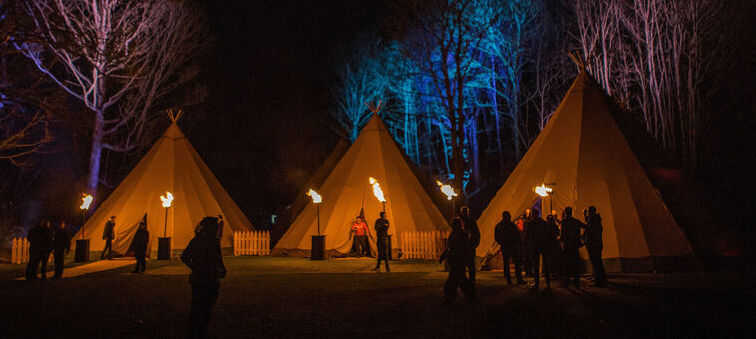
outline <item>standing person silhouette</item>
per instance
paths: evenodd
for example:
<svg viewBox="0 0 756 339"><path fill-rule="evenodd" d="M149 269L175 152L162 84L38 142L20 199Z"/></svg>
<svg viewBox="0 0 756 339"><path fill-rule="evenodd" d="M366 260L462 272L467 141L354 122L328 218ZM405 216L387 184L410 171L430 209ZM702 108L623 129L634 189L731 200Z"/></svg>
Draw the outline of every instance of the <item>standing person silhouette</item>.
<svg viewBox="0 0 756 339"><path fill-rule="evenodd" d="M502 219L495 227L495 241L499 244L503 262L503 268L506 281L510 285L512 284L509 261L513 262L518 285L524 284L522 276L522 269L520 260L521 250L521 235L519 230L515 224L511 219L511 215L509 211L502 212Z"/></svg>
<svg viewBox="0 0 756 339"><path fill-rule="evenodd" d="M375 267L372 271L379 271L381 262L383 259L385 263L386 272L390 272L389 264L388 259L388 251L392 250L388 247L388 236L389 222L387 218L385 212L380 212L380 218L375 221L375 227L377 239L377 263Z"/></svg>
<svg viewBox="0 0 756 339"><path fill-rule="evenodd" d="M212 309L218 297L220 286L220 280L225 277L227 272L223 260L220 246L219 231L219 222L217 218L208 216L202 219L198 228L198 232L189 243L182 254L181 259L192 271L190 278L190 284L192 288L192 298L188 326L189 338L203 338L207 336L207 329L211 316Z"/></svg>
<svg viewBox="0 0 756 339"><path fill-rule="evenodd" d="M49 220L44 220L39 224L31 228L27 234L27 238L30 244L29 253L29 260L26 271L26 280L37 280L37 270L41 263L41 279L45 281L49 255L52 248L52 238Z"/></svg>
<svg viewBox="0 0 756 339"><path fill-rule="evenodd" d="M53 279L58 279L62 278L64 267L64 256L69 253L70 249L71 238L70 234L66 228L66 221L62 221L53 233L53 241L54 271Z"/></svg>
<svg viewBox="0 0 756 339"><path fill-rule="evenodd" d="M564 208L562 223L561 234L563 266L563 287L568 287L571 279L574 283L575 288L579 288L579 267L580 263L579 252L579 248L581 245L581 241L580 237L581 229L586 227L585 224L573 217L573 210L570 206Z"/></svg>
<svg viewBox="0 0 756 339"><path fill-rule="evenodd" d="M469 252L469 234L462 229L462 221L458 218L454 218L451 225L452 229L448 239L448 247L441 256L439 262L446 260L449 267L449 275L443 287L444 295L444 306L450 306L456 297L458 288L461 288L464 294L472 300L475 300L476 294L475 285L469 280L465 274L465 268L467 264Z"/></svg>
<svg viewBox="0 0 756 339"><path fill-rule="evenodd" d="M605 287L608 283L602 260L603 240L602 236L603 230L600 213L598 214L595 206L590 206L584 213L586 228L584 235L584 241L594 273L595 277L594 285L600 287Z"/></svg>
<svg viewBox="0 0 756 339"><path fill-rule="evenodd" d="M146 216L145 214L145 218L141 220L136 233L134 237L133 243L134 249L134 255L136 260L136 264L135 269L133 273L144 273L146 269L146 257L149 240L149 232L147 228Z"/></svg>
<svg viewBox="0 0 756 339"><path fill-rule="evenodd" d="M463 230L468 233L469 237L468 257L467 262L467 268L469 276L469 280L473 283L475 283L476 271L476 250L479 245L481 237L479 228L476 219L470 215L470 209L466 206L462 206L460 209L460 218L463 224Z"/></svg>
<svg viewBox="0 0 756 339"><path fill-rule="evenodd" d="M116 216L111 216L109 220L104 227L102 239L105 240L105 246L101 254L101 261L107 256L107 260L112 260L112 241L114 240L115 236Z"/></svg>

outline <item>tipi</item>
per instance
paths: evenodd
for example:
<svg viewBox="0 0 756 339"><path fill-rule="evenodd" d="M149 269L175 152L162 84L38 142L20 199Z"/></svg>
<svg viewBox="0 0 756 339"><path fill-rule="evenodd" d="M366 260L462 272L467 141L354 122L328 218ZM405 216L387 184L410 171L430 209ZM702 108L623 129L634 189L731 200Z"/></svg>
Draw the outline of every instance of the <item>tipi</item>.
<svg viewBox="0 0 756 339"><path fill-rule="evenodd" d="M603 254L608 270L621 271L650 271L671 257L684 257L693 255L690 245L662 200L657 190L653 187L611 114L609 98L595 81L583 70L574 81L552 117L514 170L478 219L482 237L481 246L476 250L479 257L496 250L493 234L496 223L500 221L502 212L509 211L514 216L520 215L539 198L533 188L545 184L554 190L540 202L547 214L550 208L560 211L566 206L572 206L576 218L582 219L582 210L593 205L602 216L604 247Z"/></svg>
<svg viewBox="0 0 756 339"><path fill-rule="evenodd" d="M320 188L315 190L324 198L320 208L320 226L321 234L326 236L326 255L330 257L346 255L350 250L352 244L349 238L350 225L363 207L369 226L373 232L373 221L377 219L383 207L374 196L368 181L371 176L378 181L387 201L385 208L390 224L389 234L393 235L392 246L395 250L399 242L397 235L407 231L427 231L448 229L447 223L412 171L401 152L378 115L374 114L355 141L327 177ZM272 251L270 255L304 257L310 256L311 244L311 235L316 235L317 221L316 207L310 202L296 218Z"/></svg>
<svg viewBox="0 0 756 339"><path fill-rule="evenodd" d="M195 150L176 124L181 115L180 111L175 115L169 111L171 123L167 130L106 200L98 208L73 239L89 238L91 242L90 250L100 250L105 246L102 237L104 226L111 216L116 216L116 238L113 244L113 251L120 254L126 254L140 221L146 213L151 246L153 250L157 248L157 238L165 235L172 238L172 249L183 249L194 235L195 227L203 217L221 215L225 218L221 246L230 248L233 244L233 230L250 230L253 226L230 197ZM174 197L171 207L166 210L162 205L161 196L165 196L170 191Z"/></svg>

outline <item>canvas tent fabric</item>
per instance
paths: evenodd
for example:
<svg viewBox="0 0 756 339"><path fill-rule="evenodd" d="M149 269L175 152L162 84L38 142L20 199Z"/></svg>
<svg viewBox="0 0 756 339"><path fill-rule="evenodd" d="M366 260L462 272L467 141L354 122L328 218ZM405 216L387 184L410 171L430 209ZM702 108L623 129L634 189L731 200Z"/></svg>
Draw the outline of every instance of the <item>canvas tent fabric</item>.
<svg viewBox="0 0 756 339"><path fill-rule="evenodd" d="M221 246L230 248L233 244L233 230L252 230L251 223L234 202L200 157L172 118L172 122L166 131L108 198L103 202L76 235L73 240L84 238L91 239L90 250L97 251L103 248L105 242L102 238L104 226L111 216L117 216L115 231L116 238L113 244L113 252L126 255L140 220L146 213L152 251L157 249L157 237L172 237L172 249L183 249L194 235L194 228L204 216L223 215L225 221ZM166 209L162 206L161 195L165 195L168 190L174 195L173 205L168 209L166 228Z"/></svg>
<svg viewBox="0 0 756 339"><path fill-rule="evenodd" d="M324 181L321 187L313 188L324 198L320 208L320 226L321 234L326 236L326 251L328 257L343 256L349 253L352 245L349 235L351 224L363 206L368 224L374 237L374 223L383 207L374 196L368 181L370 176L377 179L386 198L386 211L390 224L389 235L393 235L392 248L398 250L399 240L396 235L408 231L428 231L449 229L447 223L413 173L409 165L378 115L374 115L363 129L358 137ZM315 204L309 203L295 219L270 254L282 256L309 257L311 249L311 236L317 233L317 212Z"/></svg>
<svg viewBox="0 0 756 339"><path fill-rule="evenodd" d="M515 218L539 199L533 188L542 184L553 184L554 194L543 199L542 204L546 213L552 208L560 212L566 206L572 206L576 218L582 219L582 210L594 205L602 216L604 245L603 256L607 262L607 269L626 271L648 271L665 258L684 257L693 255L691 247L675 220L664 204L658 192L652 185L609 111L611 99L584 70L576 78L552 117L514 170L478 219L483 239L476 255L484 256L497 250L494 244L494 228L503 211L510 211Z"/></svg>

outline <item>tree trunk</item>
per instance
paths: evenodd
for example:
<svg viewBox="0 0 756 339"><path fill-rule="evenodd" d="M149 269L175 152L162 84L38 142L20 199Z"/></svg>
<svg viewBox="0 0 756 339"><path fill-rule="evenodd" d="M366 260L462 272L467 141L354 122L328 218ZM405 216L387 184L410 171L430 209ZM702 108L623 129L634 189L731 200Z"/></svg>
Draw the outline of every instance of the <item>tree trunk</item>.
<svg viewBox="0 0 756 339"><path fill-rule="evenodd" d="M87 190L88 193L96 197L97 195L97 190L99 179L101 156L103 146L104 128L104 116L102 112L95 112L94 117L95 115L92 137L92 147L90 155L89 171L88 175Z"/></svg>

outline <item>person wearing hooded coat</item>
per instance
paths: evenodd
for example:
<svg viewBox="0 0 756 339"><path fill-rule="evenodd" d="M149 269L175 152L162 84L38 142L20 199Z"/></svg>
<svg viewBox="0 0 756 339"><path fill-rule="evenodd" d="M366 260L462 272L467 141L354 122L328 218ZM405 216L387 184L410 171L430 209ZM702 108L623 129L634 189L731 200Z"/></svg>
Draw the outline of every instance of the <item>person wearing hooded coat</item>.
<svg viewBox="0 0 756 339"><path fill-rule="evenodd" d="M212 309L218 297L220 286L220 280L225 277L227 272L223 260L220 246L219 231L219 218L209 216L202 219L195 236L189 243L181 255L181 260L192 270L189 281L192 288L192 299L188 326L190 338L202 338L207 336L207 326L210 320Z"/></svg>

